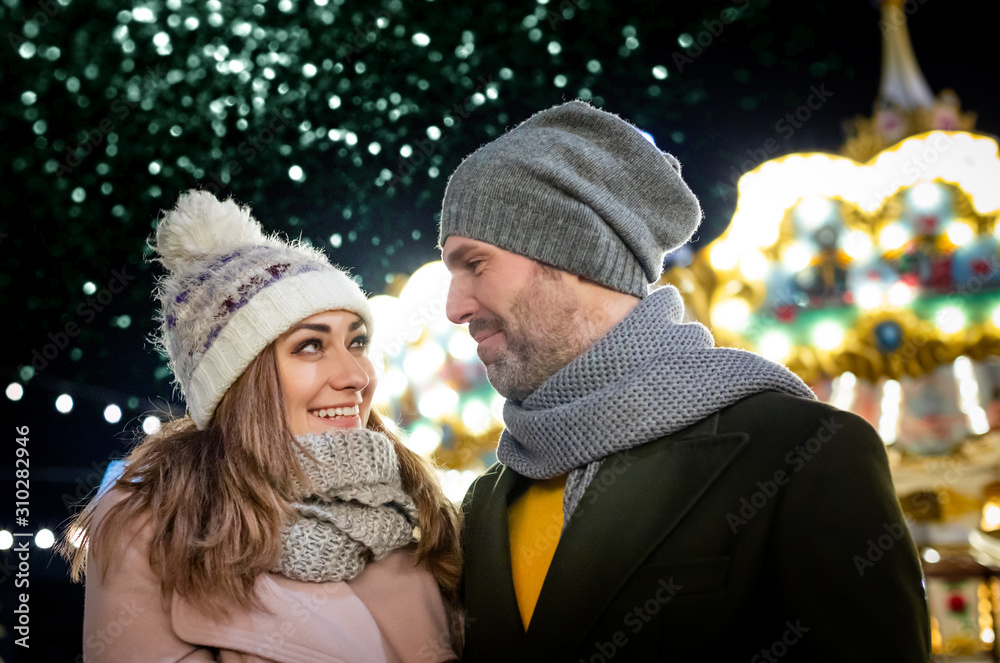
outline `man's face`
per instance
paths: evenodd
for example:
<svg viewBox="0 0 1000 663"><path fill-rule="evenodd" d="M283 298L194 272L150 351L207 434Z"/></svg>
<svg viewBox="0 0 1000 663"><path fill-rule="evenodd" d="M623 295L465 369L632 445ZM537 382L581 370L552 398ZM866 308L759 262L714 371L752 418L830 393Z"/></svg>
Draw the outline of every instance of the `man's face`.
<svg viewBox="0 0 1000 663"><path fill-rule="evenodd" d="M447 302L447 316L454 324L469 324L469 331L478 344L478 356L486 367L489 380L501 395L513 401L522 401L547 379L586 349L594 337L586 312L581 310L575 287L577 277L553 268L544 267L533 260L480 241L453 236L447 239L443 247L443 260L452 275Z"/></svg>

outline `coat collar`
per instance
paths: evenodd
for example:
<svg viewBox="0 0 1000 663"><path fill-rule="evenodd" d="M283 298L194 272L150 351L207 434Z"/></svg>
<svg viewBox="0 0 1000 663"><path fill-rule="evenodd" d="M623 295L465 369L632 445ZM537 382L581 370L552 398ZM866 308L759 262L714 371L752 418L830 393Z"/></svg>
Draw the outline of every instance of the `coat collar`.
<svg viewBox="0 0 1000 663"><path fill-rule="evenodd" d="M466 571L468 603L487 609L470 618L490 621L479 646L488 651L511 651L511 644L519 642L536 660L556 660L576 650L601 613L632 574L663 541L746 446L749 437L744 433L718 434L718 412L683 431L608 457L584 494L577 509L560 538L527 632L522 627L512 580L507 507L529 480L504 467L494 486L481 513L480 539ZM615 545L600 545L612 533ZM643 514L643 518L627 518L622 514Z"/></svg>

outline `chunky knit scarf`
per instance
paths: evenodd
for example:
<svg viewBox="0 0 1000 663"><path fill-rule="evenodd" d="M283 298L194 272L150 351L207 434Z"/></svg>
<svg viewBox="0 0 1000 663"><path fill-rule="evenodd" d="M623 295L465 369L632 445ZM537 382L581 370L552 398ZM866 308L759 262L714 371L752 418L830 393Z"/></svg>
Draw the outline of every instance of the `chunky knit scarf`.
<svg viewBox="0 0 1000 663"><path fill-rule="evenodd" d="M775 390L809 398L816 398L807 385L787 368L748 351L716 347L709 329L698 323L682 323L685 307L677 289L668 285L649 294L620 323L576 359L548 379L521 403L507 401L504 407L505 430L499 443L498 459L521 475L536 479L550 478L569 472L564 497L564 524L568 520L605 457L676 432L743 398L762 391Z"/></svg>
<svg viewBox="0 0 1000 663"><path fill-rule="evenodd" d="M369 560L377 560L416 539L417 509L402 487L397 456L392 443L385 435L366 429L352 429L296 437L302 447L297 456L312 486L296 485L301 499L292 505L298 517L285 529L282 553L274 571L291 579L311 582L346 581L359 575Z"/></svg>

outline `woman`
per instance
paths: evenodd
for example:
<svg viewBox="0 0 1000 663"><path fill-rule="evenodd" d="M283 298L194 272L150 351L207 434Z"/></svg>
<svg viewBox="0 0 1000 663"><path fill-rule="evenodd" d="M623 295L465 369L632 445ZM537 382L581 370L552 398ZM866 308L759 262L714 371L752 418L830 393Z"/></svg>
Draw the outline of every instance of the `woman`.
<svg viewBox="0 0 1000 663"><path fill-rule="evenodd" d="M197 190L183 195L157 228L154 247L168 273L159 283L161 342L190 413L143 440L130 454L123 477L77 516L70 530L84 535L79 549L64 547L77 580L86 572L84 651L86 661L442 661L455 659L456 601L460 564L456 510L444 496L429 463L406 448L370 407L377 377L367 352L373 317L358 285L316 250L264 234L247 209Z"/></svg>

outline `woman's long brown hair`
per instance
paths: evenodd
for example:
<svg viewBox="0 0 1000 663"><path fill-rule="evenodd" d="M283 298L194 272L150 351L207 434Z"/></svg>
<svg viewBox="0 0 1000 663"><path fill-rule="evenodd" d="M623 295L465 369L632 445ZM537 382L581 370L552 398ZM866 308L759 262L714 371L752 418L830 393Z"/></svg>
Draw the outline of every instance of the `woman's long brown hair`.
<svg viewBox="0 0 1000 663"><path fill-rule="evenodd" d="M296 442L287 427L273 343L258 355L224 396L205 430L198 430L188 417L165 423L157 433L147 436L126 458L126 469L113 487L125 494L92 532L97 499L93 499L70 523L67 532L79 537L77 548L65 536L59 549L70 562L73 580L80 581L86 571L106 574L113 560L130 542L125 535L144 520L150 523L149 565L159 578L165 598L173 591L210 611L225 613L233 604L247 609L261 606L253 591L257 577L273 568L282 550L282 532L292 516L293 478L308 483L295 457ZM461 560L457 509L444 495L431 463L404 446L396 432L373 410L367 426L392 439L399 459L403 486L418 508L421 537L417 547L418 558L432 571L451 614L454 636L457 607ZM98 551L99 569L86 569L87 550Z"/></svg>

